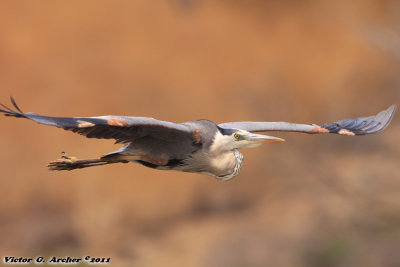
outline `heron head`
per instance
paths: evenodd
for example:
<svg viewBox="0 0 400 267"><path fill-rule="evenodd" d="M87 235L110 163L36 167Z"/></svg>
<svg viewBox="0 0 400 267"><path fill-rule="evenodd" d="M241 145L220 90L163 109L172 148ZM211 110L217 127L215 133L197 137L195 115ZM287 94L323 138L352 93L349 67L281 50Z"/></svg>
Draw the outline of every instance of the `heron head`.
<svg viewBox="0 0 400 267"><path fill-rule="evenodd" d="M280 138L266 135L256 134L252 133L242 130L237 130L236 132L232 133L231 138L233 140L233 144L234 148L249 148L258 146L265 143L284 142L285 140Z"/></svg>
<svg viewBox="0 0 400 267"><path fill-rule="evenodd" d="M213 143L214 148L218 148L226 150L238 149L243 148L249 148L258 146L264 143L284 142L285 140L280 138L266 135L256 134L244 130L236 129L224 129L219 136L214 139L214 145Z"/></svg>

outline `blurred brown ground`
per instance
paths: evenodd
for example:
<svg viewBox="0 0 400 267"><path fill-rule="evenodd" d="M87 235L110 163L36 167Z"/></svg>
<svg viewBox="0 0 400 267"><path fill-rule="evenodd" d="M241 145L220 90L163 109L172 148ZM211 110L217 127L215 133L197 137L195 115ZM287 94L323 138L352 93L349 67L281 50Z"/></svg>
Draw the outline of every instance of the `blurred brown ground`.
<svg viewBox="0 0 400 267"><path fill-rule="evenodd" d="M229 1L172 0L162 1L0 1L0 100L8 104L8 96L13 94L22 109L48 115L69 116L121 115L146 116L177 122L206 118L218 122L241 120L281 120L309 123L322 123L362 115L371 115L400 100L400 1ZM342 136L313 136L297 134L274 134L288 141L245 151L245 163L240 175L229 182L221 182L201 175L151 170L134 164L99 167L69 172L48 172L45 164L65 151L82 158L93 157L117 149L111 141L85 139L72 133L22 120L0 118L0 256L86 256L111 257L113 266L400 266L400 114L396 115L389 128L377 135L354 138Z"/></svg>

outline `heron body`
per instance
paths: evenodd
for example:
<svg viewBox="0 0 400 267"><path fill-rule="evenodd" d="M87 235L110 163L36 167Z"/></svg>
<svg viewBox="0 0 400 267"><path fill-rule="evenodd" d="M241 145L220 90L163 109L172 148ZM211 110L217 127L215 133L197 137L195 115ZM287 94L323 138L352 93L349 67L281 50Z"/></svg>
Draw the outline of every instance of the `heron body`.
<svg viewBox="0 0 400 267"><path fill-rule="evenodd" d="M223 180L227 180L236 176L240 171L243 161L243 156L238 149L255 147L267 142L283 142L282 138L253 133L257 132L280 131L299 132L313 134L331 133L346 135L363 135L376 133L387 127L393 116L397 106L393 105L374 116L343 120L319 126L315 124L301 124L285 122L234 122L217 124L208 120L202 120L180 123L175 123L144 117L110 116L88 117L53 117L45 116L34 113L25 113L20 110L13 98L10 99L16 111L0 104L5 109L0 109L0 113L6 116L29 119L41 124L58 127L75 132L90 138L113 139L118 143L126 144L122 148L96 159L79 160L64 153L61 159L50 162L48 166L50 170L69 170L115 163L137 162L147 167L162 170L173 170L205 174Z"/></svg>
<svg viewBox="0 0 400 267"><path fill-rule="evenodd" d="M180 136L171 136L166 140L158 140L152 137L146 136L139 138L125 146L120 150L104 155L103 159L116 157L120 159L122 158L139 163L147 167L162 170L175 170L187 172L202 173L216 178L225 180L234 177L239 173L243 160L243 156L235 146L230 147L226 145L235 139L234 133L239 132L244 134L244 131L227 130L219 127L213 122L206 120L199 120L197 121L183 123L192 133L191 139Z"/></svg>

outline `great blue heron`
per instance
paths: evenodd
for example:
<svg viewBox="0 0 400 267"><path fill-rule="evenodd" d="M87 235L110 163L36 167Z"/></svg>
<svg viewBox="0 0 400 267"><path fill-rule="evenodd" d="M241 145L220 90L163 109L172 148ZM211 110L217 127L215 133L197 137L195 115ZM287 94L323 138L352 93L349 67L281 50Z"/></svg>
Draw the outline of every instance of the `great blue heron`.
<svg viewBox="0 0 400 267"><path fill-rule="evenodd" d="M69 170L114 163L137 162L147 167L164 170L174 170L206 174L218 179L227 180L237 175L242 167L243 156L237 149L257 146L265 142L284 142L281 138L251 133L253 132L276 131L301 132L310 134L331 133L353 136L371 134L381 131L390 123L396 108L395 104L374 116L343 120L336 122L319 126L315 124L300 124L284 122L233 122L216 124L208 120L200 120L182 123L178 124L146 117L109 116L89 117L52 117L31 113L24 113L19 108L12 97L10 97L12 103L16 110L11 109L1 104L0 112L7 116L30 119L41 124L58 127L78 133L89 138L114 139L118 142L126 145L117 151L106 154L97 159L80 160L64 153L61 159L50 162L48 166L50 170Z"/></svg>

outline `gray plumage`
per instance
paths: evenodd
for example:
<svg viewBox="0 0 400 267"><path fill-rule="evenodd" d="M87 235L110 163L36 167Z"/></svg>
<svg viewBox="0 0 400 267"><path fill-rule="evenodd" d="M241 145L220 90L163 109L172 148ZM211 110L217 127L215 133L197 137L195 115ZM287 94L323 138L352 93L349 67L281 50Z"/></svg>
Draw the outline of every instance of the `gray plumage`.
<svg viewBox="0 0 400 267"><path fill-rule="evenodd" d="M23 113L11 97L12 103L16 110L11 109L1 104L0 112L7 116L29 119L41 124L62 128L85 136L89 138L113 139L118 143L126 144L123 148L105 155L98 159L80 160L64 154L61 159L49 163L49 170L69 170L121 162L136 162L148 167L165 170L174 170L206 174L221 179L230 179L239 173L243 160L243 156L238 149L257 146L264 142L280 142L285 140L271 136L255 134L251 132L281 131L300 132L313 134L322 133L334 133L348 135L359 135L372 134L380 131L387 127L393 116L396 108L395 104L375 116L344 120L320 126L313 124L300 124L284 122L237 122L223 123L218 125L208 120L202 120L180 123L175 123L144 117L110 116L88 117L55 117L45 116L33 113Z"/></svg>

